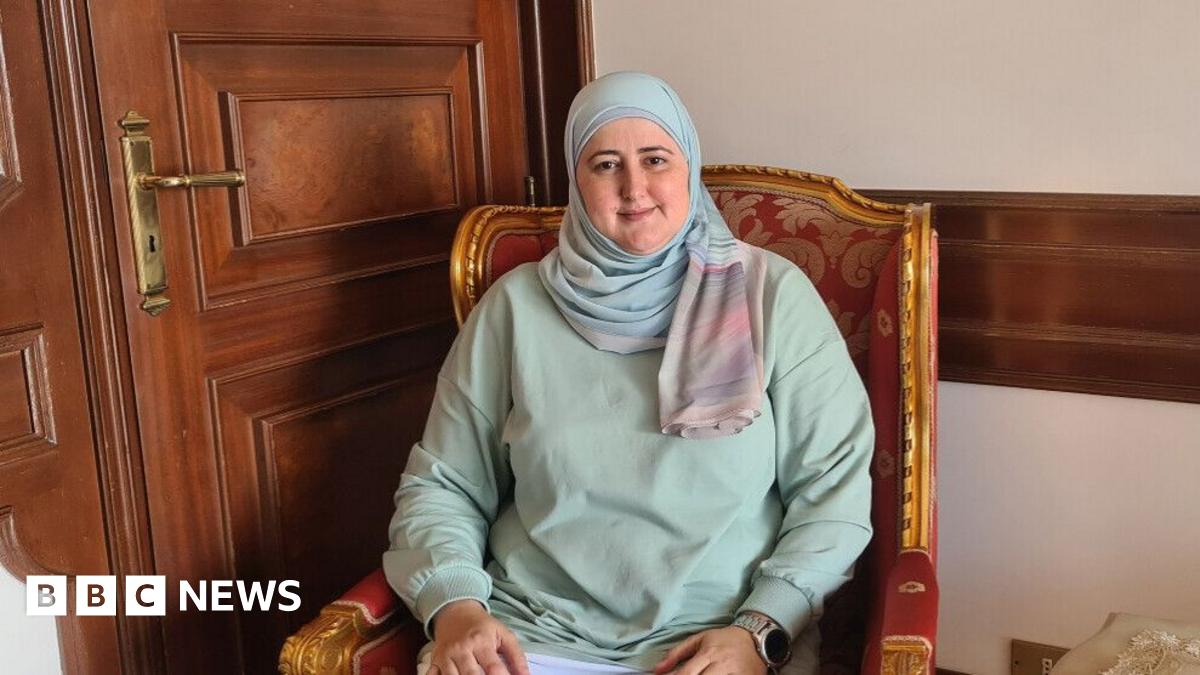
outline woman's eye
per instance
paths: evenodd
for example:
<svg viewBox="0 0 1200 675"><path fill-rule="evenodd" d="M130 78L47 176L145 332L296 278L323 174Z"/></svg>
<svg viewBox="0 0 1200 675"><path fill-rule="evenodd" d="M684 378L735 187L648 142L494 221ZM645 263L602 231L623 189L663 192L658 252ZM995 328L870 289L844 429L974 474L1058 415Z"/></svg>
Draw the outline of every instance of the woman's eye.
<svg viewBox="0 0 1200 675"><path fill-rule="evenodd" d="M613 169L617 166L616 162L610 160L606 160L599 163L594 167L598 170L605 171Z"/></svg>
<svg viewBox="0 0 1200 675"><path fill-rule="evenodd" d="M655 156L651 156L646 159L647 163L653 166L656 166L664 164L667 162L666 158Z"/></svg>

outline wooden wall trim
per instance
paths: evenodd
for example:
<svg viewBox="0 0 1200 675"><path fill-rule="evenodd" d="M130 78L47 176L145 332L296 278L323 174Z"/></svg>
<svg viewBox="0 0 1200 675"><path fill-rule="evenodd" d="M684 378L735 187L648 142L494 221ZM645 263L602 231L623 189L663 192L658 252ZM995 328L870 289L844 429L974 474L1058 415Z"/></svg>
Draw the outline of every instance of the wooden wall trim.
<svg viewBox="0 0 1200 675"><path fill-rule="evenodd" d="M1200 303L1194 297L1200 285L1200 196L1059 194L898 190L862 190L871 197L892 202L933 202L940 241L940 374L946 380L1200 403Z"/></svg>
<svg viewBox="0 0 1200 675"><path fill-rule="evenodd" d="M112 211L99 177L106 174L90 42L86 0L54 0L44 3L50 79L65 193L65 205L70 237L87 381L100 479L111 574L118 576L155 573L150 546L148 518L126 335L117 244L110 222L104 216ZM122 672L136 673L162 672L159 624L153 617L129 617L119 614L116 618ZM74 647L63 650L64 659L76 660ZM64 633L79 633L75 627L67 625Z"/></svg>
<svg viewBox="0 0 1200 675"><path fill-rule="evenodd" d="M576 28L578 47L579 81L583 84L590 82L596 78L593 18L593 0L576 0L575 4L577 21Z"/></svg>
<svg viewBox="0 0 1200 675"><path fill-rule="evenodd" d="M568 186L563 148L563 140L567 114L575 94L592 77L591 30L591 12L590 1L564 2L560 0L520 0L521 43L530 170L535 180L538 205L567 203Z"/></svg>

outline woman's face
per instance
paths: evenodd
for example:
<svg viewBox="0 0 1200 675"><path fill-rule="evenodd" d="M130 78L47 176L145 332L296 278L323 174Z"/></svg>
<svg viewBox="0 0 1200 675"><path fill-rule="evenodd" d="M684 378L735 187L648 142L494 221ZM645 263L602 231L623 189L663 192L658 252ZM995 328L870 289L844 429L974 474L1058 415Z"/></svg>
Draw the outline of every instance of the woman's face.
<svg viewBox="0 0 1200 675"><path fill-rule="evenodd" d="M629 253L644 255L657 251L681 229L689 210L689 169L683 152L668 133L652 121L641 118L621 118L605 124L594 133L580 154L576 168L576 179L588 217L599 231Z"/></svg>

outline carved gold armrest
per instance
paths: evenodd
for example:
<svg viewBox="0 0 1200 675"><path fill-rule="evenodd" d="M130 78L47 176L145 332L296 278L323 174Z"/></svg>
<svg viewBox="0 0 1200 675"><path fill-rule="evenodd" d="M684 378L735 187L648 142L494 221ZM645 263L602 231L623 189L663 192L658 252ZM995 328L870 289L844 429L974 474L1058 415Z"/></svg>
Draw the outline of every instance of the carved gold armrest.
<svg viewBox="0 0 1200 675"><path fill-rule="evenodd" d="M929 675L932 661L932 646L926 638L919 636L888 636L883 640L882 649L882 675Z"/></svg>
<svg viewBox="0 0 1200 675"><path fill-rule="evenodd" d="M414 633L420 633L420 627L403 611L395 611L378 618L372 616L362 604L340 600L323 608L318 617L304 626L286 640L279 657L279 672L284 675L350 674L354 672L354 661L358 655L368 651L377 644L393 639L408 642L401 633L410 623ZM398 660L415 665L416 651L410 646L402 651L413 653Z"/></svg>

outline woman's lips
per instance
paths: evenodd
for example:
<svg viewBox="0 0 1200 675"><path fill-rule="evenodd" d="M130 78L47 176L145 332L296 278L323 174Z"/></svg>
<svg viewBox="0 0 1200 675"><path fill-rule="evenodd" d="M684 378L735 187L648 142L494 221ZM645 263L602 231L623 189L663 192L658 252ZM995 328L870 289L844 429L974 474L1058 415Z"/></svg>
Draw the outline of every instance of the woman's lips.
<svg viewBox="0 0 1200 675"><path fill-rule="evenodd" d="M631 221L639 221L646 218L654 211L654 207L649 207L643 210L633 211L619 211L618 214L621 218Z"/></svg>

